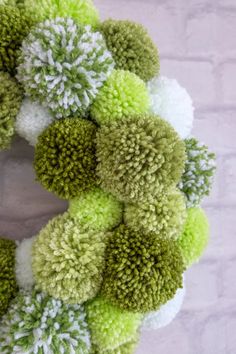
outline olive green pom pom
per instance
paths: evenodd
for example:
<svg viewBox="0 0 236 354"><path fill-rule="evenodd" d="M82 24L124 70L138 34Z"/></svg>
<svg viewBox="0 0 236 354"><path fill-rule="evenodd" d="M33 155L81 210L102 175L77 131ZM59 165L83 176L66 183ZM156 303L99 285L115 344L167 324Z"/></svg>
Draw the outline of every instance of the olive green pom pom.
<svg viewBox="0 0 236 354"><path fill-rule="evenodd" d="M104 267L105 250L107 238L105 234L91 231L81 231L75 220L70 218L66 212L64 215L58 216L51 220L41 231L37 237L33 245L32 256L32 266L37 288L60 300L71 304L82 303L96 296L101 286Z"/></svg>
<svg viewBox="0 0 236 354"><path fill-rule="evenodd" d="M5 313L12 298L16 295L17 291L17 287L14 268L15 266L15 250L16 246L14 241L8 240L9 239L0 238L0 317Z"/></svg>
<svg viewBox="0 0 236 354"><path fill-rule="evenodd" d="M149 109L150 101L146 85L139 77L134 74L127 71L119 70L114 70L99 92L94 101L91 108L91 116L100 124L108 123L125 117L130 117L130 115L146 113Z"/></svg>
<svg viewBox="0 0 236 354"><path fill-rule="evenodd" d="M81 228L90 230L103 231L110 230L119 225L122 219L122 214L123 210L122 205L115 197L99 188L95 188L87 192L84 192L80 197L73 199L69 201L69 209L68 211L71 216L76 219L76 221Z"/></svg>
<svg viewBox="0 0 236 354"><path fill-rule="evenodd" d="M107 350L102 352L102 354L133 354L137 346L138 338L138 334L136 339L126 343L113 350ZM100 352L94 345L90 354L101 354L101 350Z"/></svg>
<svg viewBox="0 0 236 354"><path fill-rule="evenodd" d="M39 136L35 151L34 167L36 172L37 178L46 189L65 199L70 199L79 196L82 192L86 191L95 186L96 178L96 162L95 149L96 127L92 122L78 118L66 118L54 122Z"/></svg>
<svg viewBox="0 0 236 354"><path fill-rule="evenodd" d="M116 64L116 68L131 71L145 81L149 80L159 73L159 58L158 51L156 47L145 28L140 24L125 20L126 21L108 20L101 24L100 30L103 34L108 48L111 51Z"/></svg>
<svg viewBox="0 0 236 354"><path fill-rule="evenodd" d="M21 89L17 83L8 73L4 72L0 72L0 150L8 148L9 146L15 131L15 119L19 111L22 99L22 93Z"/></svg>
<svg viewBox="0 0 236 354"><path fill-rule="evenodd" d="M113 233L110 237L106 252L106 266L104 274L104 280L101 292L105 298L121 308L125 310L143 313L155 310L172 298L178 288L182 287L182 276L184 269L183 261L180 248L175 241L160 238L154 234L145 235L131 230L121 224Z"/></svg>
<svg viewBox="0 0 236 354"><path fill-rule="evenodd" d="M179 247L181 248L182 253L185 264L188 267L192 265L193 263L198 261L202 254L208 243L209 235L209 226L207 217L203 209L199 208L189 208L187 218L184 228L184 230L178 240Z"/></svg>
<svg viewBox="0 0 236 354"><path fill-rule="evenodd" d="M152 116L144 116L142 117L134 117L113 122L112 124L102 126L98 132L97 137L97 158L98 160L97 173L101 181L101 185L105 190L114 194L118 199L129 202L141 202L153 200L165 189L179 182L183 171L185 159L185 145L173 128L165 121L158 117Z"/></svg>
<svg viewBox="0 0 236 354"><path fill-rule="evenodd" d="M177 239L182 231L184 223L186 219L186 207L185 198L179 190L175 188L172 188L159 196L153 203L126 204L124 218L125 222L133 231L141 231L145 234L154 232L157 235L162 238L166 238Z"/></svg>

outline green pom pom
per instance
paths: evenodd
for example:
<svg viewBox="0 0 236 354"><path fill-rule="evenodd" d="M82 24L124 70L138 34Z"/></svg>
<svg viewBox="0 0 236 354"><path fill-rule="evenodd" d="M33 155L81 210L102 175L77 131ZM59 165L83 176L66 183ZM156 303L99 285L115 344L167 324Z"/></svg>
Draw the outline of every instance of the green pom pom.
<svg viewBox="0 0 236 354"><path fill-rule="evenodd" d="M96 97L91 108L91 116L100 124L106 123L126 117L130 117L130 115L146 113L149 109L150 101L146 85L141 79L134 74L127 71L119 70L114 70Z"/></svg>
<svg viewBox="0 0 236 354"><path fill-rule="evenodd" d="M70 218L66 212L64 215L56 217L47 224L41 231L37 237L33 245L32 258L32 266L37 288L48 293L50 295L67 303L75 304L76 303L82 303L95 296L99 291L102 280L102 275L104 268L104 264L106 241L107 238L105 234L92 231L81 231L75 219Z"/></svg>
<svg viewBox="0 0 236 354"><path fill-rule="evenodd" d="M80 197L70 200L69 205L69 209L68 211L71 216L76 219L76 221L81 228L84 229L100 231L105 231L110 230L119 225L122 219L122 214L123 210L122 205L116 198L109 194L98 188L95 188L91 190L80 195Z"/></svg>
<svg viewBox="0 0 236 354"><path fill-rule="evenodd" d="M216 167L215 166L215 154L209 152L208 147L198 142L198 140L194 138L190 138L185 140L187 156L187 160L185 166L185 171L180 182L179 187L183 192L186 196L187 200L187 206L190 207L198 206L202 200L204 196L209 195L211 188Z"/></svg>
<svg viewBox="0 0 236 354"><path fill-rule="evenodd" d="M184 228L183 232L177 241L181 249L184 261L186 266L190 267L193 263L198 261L207 245L209 237L209 226L207 217L203 209L199 208L189 208L187 218Z"/></svg>
<svg viewBox="0 0 236 354"><path fill-rule="evenodd" d="M116 64L116 68L131 71L145 81L147 81L159 74L159 58L158 51L156 47L145 28L140 24L128 21L107 20L101 24L101 28L100 29L103 34L107 44L108 49L111 51Z"/></svg>
<svg viewBox="0 0 236 354"><path fill-rule="evenodd" d="M182 276L184 269L183 261L180 249L176 242L166 239L160 239L157 235L153 234L144 235L144 234L132 231L122 224L113 233L109 240L106 252L106 268L104 274L104 280L101 292L105 298L121 308L125 310L143 313L155 310L172 298L178 288L182 287Z"/></svg>
<svg viewBox="0 0 236 354"><path fill-rule="evenodd" d="M152 203L128 204L125 208L124 221L133 231L140 231L145 234L154 233L162 238L166 238L177 239L182 231L184 223L186 219L186 210L185 199L181 192L175 188L171 188L171 189L160 195L160 197Z"/></svg>
<svg viewBox="0 0 236 354"><path fill-rule="evenodd" d="M79 196L84 192L95 186L96 180L96 162L95 149L96 127L92 122L78 118L65 118L67 119L58 120L54 122L39 136L35 151L34 165L37 177L43 186L48 190L65 199L70 199Z"/></svg>
<svg viewBox="0 0 236 354"><path fill-rule="evenodd" d="M113 350L107 350L102 352L102 354L133 354L137 346L138 339L138 335L136 339L126 343ZM101 353L94 345L91 352L91 354L101 354Z"/></svg>
<svg viewBox="0 0 236 354"><path fill-rule="evenodd" d="M17 291L17 286L15 276L15 269L14 271L15 263L15 250L16 246L14 241L8 240L9 239L0 238L0 317L5 313L7 309L12 298L16 295Z"/></svg>
<svg viewBox="0 0 236 354"><path fill-rule="evenodd" d="M165 189L179 182L183 171L185 159L185 145L173 128L166 121L154 116L142 116L116 121L111 124L102 126L98 132L97 137L97 157L98 161L97 172L100 179L102 187L107 191L113 193L118 199L129 202L141 202L153 200Z"/></svg>
<svg viewBox="0 0 236 354"><path fill-rule="evenodd" d="M68 305L43 294L35 291L28 293L21 291L12 303L8 313L4 316L0 325L0 340L1 354L20 353L33 353L37 354L56 353L67 353L90 354L90 344L88 328L85 318L84 307L77 305Z"/></svg>
<svg viewBox="0 0 236 354"><path fill-rule="evenodd" d="M19 111L22 99L22 92L19 86L15 80L9 74L4 72L0 72L0 150L8 148L9 146L15 131L15 119Z"/></svg>

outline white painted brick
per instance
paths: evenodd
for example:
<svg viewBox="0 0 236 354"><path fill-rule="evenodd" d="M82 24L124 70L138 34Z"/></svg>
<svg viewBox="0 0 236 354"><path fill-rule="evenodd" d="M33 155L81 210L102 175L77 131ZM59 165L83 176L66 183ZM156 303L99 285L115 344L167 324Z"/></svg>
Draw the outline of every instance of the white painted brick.
<svg viewBox="0 0 236 354"><path fill-rule="evenodd" d="M236 61L234 62L223 63L221 71L222 73L222 85L223 97L223 101L224 103L235 104L236 102L236 92L235 88L236 74Z"/></svg>
<svg viewBox="0 0 236 354"><path fill-rule="evenodd" d="M225 203L235 203L236 199L236 155L232 155L234 156L226 156L223 162L224 176L224 193L222 193L222 201Z"/></svg>

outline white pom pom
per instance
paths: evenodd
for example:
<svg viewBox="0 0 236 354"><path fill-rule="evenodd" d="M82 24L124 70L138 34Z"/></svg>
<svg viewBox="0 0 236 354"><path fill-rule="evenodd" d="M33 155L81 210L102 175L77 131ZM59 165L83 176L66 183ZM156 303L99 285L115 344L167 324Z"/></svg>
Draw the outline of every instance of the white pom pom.
<svg viewBox="0 0 236 354"><path fill-rule="evenodd" d="M34 281L32 269L32 261L31 263L32 255L32 246L35 239L35 237L31 237L33 238L25 239L17 246L16 253L16 261L15 270L17 282L19 286L20 287L27 290L30 290L34 284Z"/></svg>
<svg viewBox="0 0 236 354"><path fill-rule="evenodd" d="M24 99L18 115L16 119L16 130L19 135L27 140L29 144L34 146L37 142L38 137L45 128L53 121L53 117L49 111L49 110L45 108L41 105L26 98Z"/></svg>
<svg viewBox="0 0 236 354"><path fill-rule="evenodd" d="M185 88L179 85L179 83L174 79L169 79L165 77L155 77L147 84L148 88L149 94L151 98L151 112L159 116L169 122L178 133L183 140L188 137L192 129L194 108L193 107L191 98Z"/></svg>

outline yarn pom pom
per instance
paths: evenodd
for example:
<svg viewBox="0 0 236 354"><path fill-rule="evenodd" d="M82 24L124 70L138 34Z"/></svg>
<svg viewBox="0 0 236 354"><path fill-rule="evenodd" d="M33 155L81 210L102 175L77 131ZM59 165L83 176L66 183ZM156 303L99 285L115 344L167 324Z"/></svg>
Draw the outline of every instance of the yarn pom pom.
<svg viewBox="0 0 236 354"><path fill-rule="evenodd" d="M84 307L77 305L67 305L44 294L34 291L31 293L21 291L17 297L12 303L7 314L4 316L0 325L0 342L2 354L17 353L34 353L38 354L45 353L67 353L90 354L90 340L89 333L85 319Z"/></svg>
<svg viewBox="0 0 236 354"><path fill-rule="evenodd" d="M37 142L38 136L53 122L53 117L47 108L44 108L41 104L32 101L28 98L24 99L19 112L16 118L16 132L22 137L28 141L30 145L35 146Z"/></svg>
<svg viewBox="0 0 236 354"><path fill-rule="evenodd" d="M136 114L141 114L147 112L149 109L149 95L145 83L136 75L127 71L119 70L114 70L100 91L95 99L91 109L91 116L100 124L106 123Z"/></svg>
<svg viewBox="0 0 236 354"><path fill-rule="evenodd" d="M192 100L185 88L179 85L177 81L173 79L169 79L165 77L154 77L148 84L148 89L151 100L151 112L159 116L169 122L178 133L182 139L188 137L191 131L193 123L194 115L194 109L192 104Z"/></svg>
<svg viewBox="0 0 236 354"><path fill-rule="evenodd" d="M152 203L128 204L125 208L124 220L129 227L135 231L140 231L145 234L153 232L161 238L168 238L177 239L182 231L186 216L186 210L185 199L181 192L175 188L171 188L171 189L160 195L160 197Z"/></svg>
<svg viewBox="0 0 236 354"><path fill-rule="evenodd" d="M34 281L32 269L32 248L35 237L30 237L32 238L22 240L18 245L16 249L16 262L15 267L16 279L18 284L20 288L28 290L31 290L34 284Z"/></svg>
<svg viewBox="0 0 236 354"><path fill-rule="evenodd" d="M183 233L181 235L177 241L181 249L184 261L187 267L191 266L193 263L198 261L207 245L209 237L209 226L207 217L203 209L199 208L188 208L188 214Z"/></svg>
<svg viewBox="0 0 236 354"><path fill-rule="evenodd" d="M16 295L17 291L17 286L16 282L14 269L15 261L15 246L16 248L15 242L4 238L0 238L0 317L5 313L12 298Z"/></svg>
<svg viewBox="0 0 236 354"><path fill-rule="evenodd" d="M50 295L67 303L82 303L95 296L99 291L102 280L102 276L104 268L104 264L106 241L106 234L91 231L81 232L76 220L69 218L66 212L65 214L54 218L42 229L33 245L33 257L32 262L33 268L33 272L36 282L37 288L48 293Z"/></svg>
<svg viewBox="0 0 236 354"><path fill-rule="evenodd" d="M104 40L102 36L99 32L92 32L89 26L83 27L77 26L71 18L66 19L58 18L54 20L47 20L37 26L23 42L18 69L18 78L25 88L26 94L39 101L53 111L58 118L62 118L80 115L85 115L87 109L98 92L99 89L112 71L114 64L111 55L106 48Z"/></svg>
<svg viewBox="0 0 236 354"><path fill-rule="evenodd" d="M101 297L99 297L89 302L86 306L88 326L90 330L91 336L91 341L93 345L98 349L98 353L102 353L107 351L111 351L116 349L120 346L128 342L135 340L137 336L137 331L142 319L143 315L124 311L114 306Z"/></svg>
<svg viewBox="0 0 236 354"><path fill-rule="evenodd" d="M82 230L89 229L87 230L105 231L110 230L119 225L122 219L122 214L123 210L122 205L116 198L99 188L95 188L91 190L80 195L80 197L70 200L68 213L69 212L70 216L74 218Z"/></svg>
<svg viewBox="0 0 236 354"><path fill-rule="evenodd" d="M102 352L102 354L133 354L137 346L138 338L138 334L137 337L133 340L121 345L122 346L120 346L113 350L107 350ZM99 354L101 353L94 345L91 352L91 354Z"/></svg>
<svg viewBox="0 0 236 354"><path fill-rule="evenodd" d="M165 189L171 185L179 182L183 171L185 159L185 144L180 139L172 127L165 121L157 117L149 116L142 116L116 121L111 124L101 127L97 135L97 158L98 162L97 171L102 187L109 192L113 193L118 199L129 202L139 202L153 200Z"/></svg>
<svg viewBox="0 0 236 354"><path fill-rule="evenodd" d="M67 119L57 120L50 125L39 137L35 150L35 154L34 165L37 177L43 186L48 190L65 199L70 199L75 197L95 186L96 178L96 162L95 149L96 127L92 122L78 118L65 118Z"/></svg>
<svg viewBox="0 0 236 354"><path fill-rule="evenodd" d="M106 266L104 274L104 280L102 289L102 293L106 299L125 310L137 312L146 312L155 310L173 297L177 289L182 286L182 275L184 268L181 251L176 242L170 240L158 238L155 234L144 235L140 233L132 231L122 224L113 233L109 240L106 252Z"/></svg>
<svg viewBox="0 0 236 354"><path fill-rule="evenodd" d="M187 160L185 164L185 170L180 183L179 182L179 187L183 192L187 199L187 206L190 207L198 206L202 200L204 196L209 195L212 185L213 179L216 167L215 162L215 154L210 152L209 151L207 146L200 143L195 138L185 139L187 156Z"/></svg>
<svg viewBox="0 0 236 354"><path fill-rule="evenodd" d="M111 52L116 64L116 68L130 71L139 76L142 80L147 81L159 73L159 58L158 51L156 47L145 28L140 24L125 20L126 21L108 20L101 24L100 29L104 36L108 48Z"/></svg>

